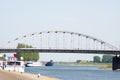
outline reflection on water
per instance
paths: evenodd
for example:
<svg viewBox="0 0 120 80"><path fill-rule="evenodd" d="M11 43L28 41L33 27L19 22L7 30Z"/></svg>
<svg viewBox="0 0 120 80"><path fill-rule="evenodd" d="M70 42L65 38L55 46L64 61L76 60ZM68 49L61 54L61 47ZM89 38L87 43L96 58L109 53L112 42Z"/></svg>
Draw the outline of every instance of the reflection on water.
<svg viewBox="0 0 120 80"><path fill-rule="evenodd" d="M32 73L36 74L39 73L46 76L54 77L59 78L63 80L120 80L120 72L118 72L110 70L102 70L98 67L86 66L53 66L51 67L26 67L26 72Z"/></svg>

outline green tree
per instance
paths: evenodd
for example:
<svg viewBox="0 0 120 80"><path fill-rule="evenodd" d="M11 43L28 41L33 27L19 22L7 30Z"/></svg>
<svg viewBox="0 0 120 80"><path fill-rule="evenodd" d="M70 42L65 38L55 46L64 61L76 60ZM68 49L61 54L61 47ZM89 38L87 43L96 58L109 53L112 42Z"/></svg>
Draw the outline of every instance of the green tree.
<svg viewBox="0 0 120 80"><path fill-rule="evenodd" d="M99 63L100 61L100 57L98 56L94 56L93 60L94 59L93 61L96 63Z"/></svg>
<svg viewBox="0 0 120 80"><path fill-rule="evenodd" d="M39 53L37 52L26 52L28 53L24 52L20 52L16 53L18 54L18 59L20 59L20 57L23 57L25 61L37 61L39 58ZM34 48L30 45L27 45L22 43L18 43L17 49L18 48Z"/></svg>
<svg viewBox="0 0 120 80"><path fill-rule="evenodd" d="M113 56L108 54L104 55L103 54L102 62L107 63L113 62L112 61Z"/></svg>

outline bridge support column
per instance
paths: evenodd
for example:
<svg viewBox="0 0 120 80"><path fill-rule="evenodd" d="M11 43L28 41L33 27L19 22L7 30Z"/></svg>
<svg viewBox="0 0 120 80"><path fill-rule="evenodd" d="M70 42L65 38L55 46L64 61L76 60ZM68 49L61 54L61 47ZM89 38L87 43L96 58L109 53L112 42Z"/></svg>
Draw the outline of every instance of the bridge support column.
<svg viewBox="0 0 120 80"><path fill-rule="evenodd" d="M112 64L112 70L116 70L120 69L120 56L117 56L117 55L113 57Z"/></svg>

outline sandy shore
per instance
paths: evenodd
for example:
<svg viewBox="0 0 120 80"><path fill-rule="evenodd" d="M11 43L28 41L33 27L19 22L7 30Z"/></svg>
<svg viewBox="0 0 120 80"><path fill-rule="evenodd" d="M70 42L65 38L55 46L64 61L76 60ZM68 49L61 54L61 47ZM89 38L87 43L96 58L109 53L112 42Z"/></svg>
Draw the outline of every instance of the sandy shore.
<svg viewBox="0 0 120 80"><path fill-rule="evenodd" d="M39 79L37 75L28 73L23 73L10 71L9 73L9 71L1 70L0 71L0 80L60 80L60 79L48 77L41 75L40 75Z"/></svg>

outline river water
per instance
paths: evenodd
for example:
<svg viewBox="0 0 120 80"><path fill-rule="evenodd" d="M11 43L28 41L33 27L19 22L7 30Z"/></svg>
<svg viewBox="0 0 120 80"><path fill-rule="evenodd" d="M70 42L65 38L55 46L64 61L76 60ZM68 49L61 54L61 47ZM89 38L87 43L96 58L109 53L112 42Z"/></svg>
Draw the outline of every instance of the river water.
<svg viewBox="0 0 120 80"><path fill-rule="evenodd" d="M120 80L120 73L119 71L105 70L99 68L101 67L86 66L53 66L51 67L26 67L25 71L31 73L36 74L40 73L42 75L53 77L58 78L62 80Z"/></svg>

